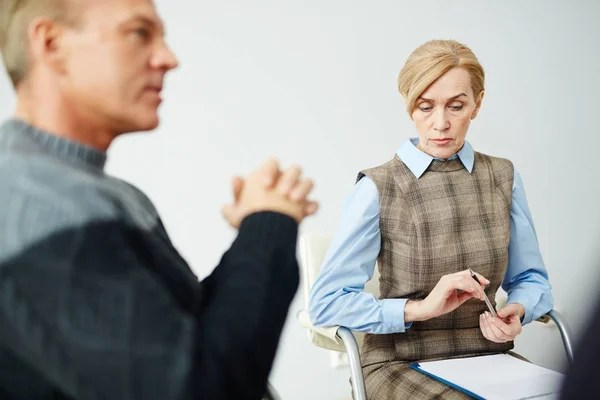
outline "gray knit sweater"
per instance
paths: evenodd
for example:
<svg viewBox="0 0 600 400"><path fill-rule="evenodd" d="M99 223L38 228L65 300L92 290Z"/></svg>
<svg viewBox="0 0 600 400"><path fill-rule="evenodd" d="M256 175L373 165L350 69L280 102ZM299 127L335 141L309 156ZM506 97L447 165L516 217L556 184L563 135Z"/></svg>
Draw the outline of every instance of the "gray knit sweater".
<svg viewBox="0 0 600 400"><path fill-rule="evenodd" d="M200 283L172 244L151 201L134 186L104 173L106 154L39 130L14 118L0 126L0 398L33 399L188 399L258 399L264 391L283 325L298 284L298 270L295 255L297 224L290 218L277 213L255 213L244 220L237 238L212 275Z"/></svg>

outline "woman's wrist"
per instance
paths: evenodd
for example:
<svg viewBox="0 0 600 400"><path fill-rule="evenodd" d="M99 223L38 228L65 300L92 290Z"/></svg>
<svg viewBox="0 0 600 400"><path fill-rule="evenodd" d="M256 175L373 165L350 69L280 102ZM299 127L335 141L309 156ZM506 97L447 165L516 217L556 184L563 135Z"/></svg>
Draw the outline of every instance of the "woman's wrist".
<svg viewBox="0 0 600 400"><path fill-rule="evenodd" d="M418 321L422 321L427 319L423 314L422 305L422 301L418 301L408 300L405 305L404 312L404 318L405 324Z"/></svg>

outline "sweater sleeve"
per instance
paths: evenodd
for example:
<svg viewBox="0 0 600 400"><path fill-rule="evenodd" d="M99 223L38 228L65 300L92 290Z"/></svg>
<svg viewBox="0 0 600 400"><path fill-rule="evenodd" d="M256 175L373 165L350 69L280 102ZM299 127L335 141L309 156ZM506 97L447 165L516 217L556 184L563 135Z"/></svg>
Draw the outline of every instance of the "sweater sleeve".
<svg viewBox="0 0 600 400"><path fill-rule="evenodd" d="M238 236L213 273L201 283L187 281L199 296L193 299L182 299L181 293L174 293L156 271L170 266L152 264L165 260L148 253L157 243L148 239L148 233L117 220L102 221L57 231L25 246L22 251L2 260L0 267L0 340L20 359L35 369L65 395L75 398L166 399L258 399L264 391L289 306L298 286L298 270L295 255L297 224L293 219L276 213L263 212L251 215L243 222ZM197 304L193 308L181 306L186 300Z"/></svg>
<svg viewBox="0 0 600 400"><path fill-rule="evenodd" d="M201 379L191 385L197 389L194 398L237 399L258 399L264 392L283 326L299 283L299 275L296 252L297 224L292 218L275 213L268 212L251 215L241 225L238 237L211 276L202 282L204 295L207 300L201 307L199 324L201 328L197 350L196 367L198 374L193 379Z"/></svg>

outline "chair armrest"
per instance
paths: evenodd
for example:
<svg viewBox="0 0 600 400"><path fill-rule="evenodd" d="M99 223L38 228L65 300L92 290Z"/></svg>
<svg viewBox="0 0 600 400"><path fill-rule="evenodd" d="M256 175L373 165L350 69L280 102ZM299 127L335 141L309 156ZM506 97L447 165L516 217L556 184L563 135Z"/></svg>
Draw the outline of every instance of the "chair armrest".
<svg viewBox="0 0 600 400"><path fill-rule="evenodd" d="M338 333L339 326L325 327L315 327L310 320L307 310L302 310L296 315L301 326L307 329L307 334L310 342L319 347L340 352L346 352L346 348L337 333Z"/></svg>
<svg viewBox="0 0 600 400"><path fill-rule="evenodd" d="M360 356L359 347L356 338L353 334L352 331L345 327L338 327L338 335L343 342L347 352L351 376L351 382L353 390L353 398L356 400L367 400L366 391Z"/></svg>
<svg viewBox="0 0 600 400"><path fill-rule="evenodd" d="M309 340L314 344L323 348L340 352L344 352L348 354L350 371L352 376L351 382L353 390L353 397L357 400L367 400L364 379L361 366L359 349L357 341L351 330L345 327L338 326L323 328L314 326L311 322L307 310L301 310L297 316L301 326L307 329Z"/></svg>
<svg viewBox="0 0 600 400"><path fill-rule="evenodd" d="M555 310L551 310L545 315L552 319L557 326L558 327L568 360L570 364L573 362L574 357L574 353L572 339L569 329L565 321L563 320L562 315Z"/></svg>

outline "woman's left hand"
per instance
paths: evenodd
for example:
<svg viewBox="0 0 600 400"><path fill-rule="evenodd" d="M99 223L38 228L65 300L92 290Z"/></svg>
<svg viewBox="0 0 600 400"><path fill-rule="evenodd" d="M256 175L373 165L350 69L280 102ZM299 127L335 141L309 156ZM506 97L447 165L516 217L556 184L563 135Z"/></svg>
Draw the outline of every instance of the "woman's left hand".
<svg viewBox="0 0 600 400"><path fill-rule="evenodd" d="M526 313L523 305L516 303L512 303L505 306L497 312L498 315L495 319L487 310L484 314L480 315L480 328L484 337L493 342L502 343L514 340L518 334L522 332L521 317Z"/></svg>

